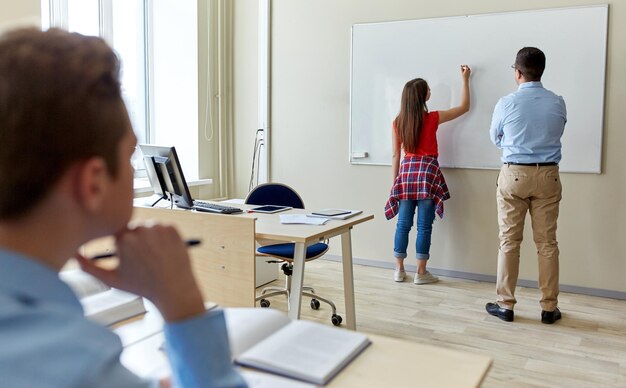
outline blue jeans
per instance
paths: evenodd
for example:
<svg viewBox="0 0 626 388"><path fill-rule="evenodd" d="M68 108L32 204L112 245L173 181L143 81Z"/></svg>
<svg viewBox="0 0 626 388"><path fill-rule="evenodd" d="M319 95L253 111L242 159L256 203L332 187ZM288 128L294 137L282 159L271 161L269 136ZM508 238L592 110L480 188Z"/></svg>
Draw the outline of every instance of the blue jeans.
<svg viewBox="0 0 626 388"><path fill-rule="evenodd" d="M432 227L435 216L435 202L431 199L426 199L422 200L401 200L399 204L398 218L397 223L394 241L394 258L403 259L407 257L408 235L413 225L416 206L418 210L417 219L416 258L419 260L428 260L430 256L429 254L431 242Z"/></svg>

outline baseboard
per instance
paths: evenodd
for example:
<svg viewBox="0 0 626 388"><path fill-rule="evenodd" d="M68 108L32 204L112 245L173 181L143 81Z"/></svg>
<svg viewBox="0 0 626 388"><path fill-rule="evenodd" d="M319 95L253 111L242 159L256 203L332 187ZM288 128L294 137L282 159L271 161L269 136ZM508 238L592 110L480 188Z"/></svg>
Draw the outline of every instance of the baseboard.
<svg viewBox="0 0 626 388"><path fill-rule="evenodd" d="M560 291L564 292L622 300L626 300L626 292L577 286L561 284ZM494 283L496 282L496 276L452 270L440 269L429 267L429 271L436 275L469 280ZM395 263L388 261L384 261L354 258L352 263L367 266L388 269L395 269ZM522 287L534 288L538 288L537 281L518 279L518 285ZM341 262L341 257L337 255L324 255L321 259L336 262ZM410 272L416 272L416 265L405 264L405 268Z"/></svg>

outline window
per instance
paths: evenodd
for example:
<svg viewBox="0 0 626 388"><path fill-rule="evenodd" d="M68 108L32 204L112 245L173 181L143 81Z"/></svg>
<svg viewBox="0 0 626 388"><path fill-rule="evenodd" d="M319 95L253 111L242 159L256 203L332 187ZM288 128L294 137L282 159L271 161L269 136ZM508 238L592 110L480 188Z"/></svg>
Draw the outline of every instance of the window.
<svg viewBox="0 0 626 388"><path fill-rule="evenodd" d="M76 32L87 35L100 35L99 8L99 0L67 0L67 26L69 31Z"/></svg>
<svg viewBox="0 0 626 388"><path fill-rule="evenodd" d="M122 64L121 77L122 94L136 135L139 143L150 143L149 127L147 122L149 102L146 90L148 73L146 65L147 61L146 55L148 42L146 38L145 1L141 0L126 1L122 0L42 0L42 24L44 28L55 26L86 35L95 35L103 37L114 49L120 58ZM145 176L143 163L140 157L140 153L136 152L133 156L132 161L138 176Z"/></svg>
<svg viewBox="0 0 626 388"><path fill-rule="evenodd" d="M122 60L123 69L121 75L122 92L139 143L148 143L150 139L147 121L148 103L147 92L147 62L146 58L147 48L145 14L145 6L144 1L112 0L111 9L110 30L105 32L105 36ZM84 0L73 0L79 2Z"/></svg>
<svg viewBox="0 0 626 388"><path fill-rule="evenodd" d="M116 51L122 62L121 77L122 91L139 143L175 146L188 181L218 177L203 198L227 197L232 146L229 142L232 119L230 96L230 71L226 70L230 65L230 0L199 1L195 0L172 1L164 0L42 0L42 28L57 27L85 34L102 36ZM132 161L137 171L144 170L143 161L137 157Z"/></svg>

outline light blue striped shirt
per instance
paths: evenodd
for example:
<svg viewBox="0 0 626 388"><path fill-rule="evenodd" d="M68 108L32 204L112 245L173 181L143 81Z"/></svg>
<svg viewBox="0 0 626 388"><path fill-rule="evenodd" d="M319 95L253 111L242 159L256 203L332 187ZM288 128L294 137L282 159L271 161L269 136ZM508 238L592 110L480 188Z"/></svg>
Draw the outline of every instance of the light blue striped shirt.
<svg viewBox="0 0 626 388"><path fill-rule="evenodd" d="M530 163L561 162L561 139L567 119L565 102L563 98L544 88L541 82L527 82L520 85L517 91L501 98L495 106L490 129L490 140L503 151L501 160L505 162Z"/></svg>
<svg viewBox="0 0 626 388"><path fill-rule="evenodd" d="M158 381L145 380L133 374L120 363L122 347L119 337L106 328L84 318L81 304L68 286L60 280L55 271L39 262L16 253L0 248L0 387L158 387ZM209 312L198 317L171 324L166 324L164 329L168 344L168 355L172 368L174 384L185 387L246 387L245 382L234 369L230 357L230 351L223 310Z"/></svg>

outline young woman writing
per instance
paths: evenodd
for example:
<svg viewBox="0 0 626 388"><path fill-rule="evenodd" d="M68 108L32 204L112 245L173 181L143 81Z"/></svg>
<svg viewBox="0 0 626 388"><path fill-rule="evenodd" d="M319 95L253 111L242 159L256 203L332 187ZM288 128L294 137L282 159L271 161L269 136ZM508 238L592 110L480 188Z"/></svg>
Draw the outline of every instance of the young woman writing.
<svg viewBox="0 0 626 388"><path fill-rule="evenodd" d="M468 65L461 65L461 74L463 82L461 93L461 103L457 106L447 110L429 112L426 103L430 99L431 91L426 81L420 78L414 79L407 82L402 92L400 112L393 122L392 140L393 154L392 162L393 184L389 199L385 207L385 217L390 219L398 215L394 244L394 256L396 260L396 268L393 281L402 282L405 278L404 260L407 255L408 235L413 225L413 219L417 207L417 232L416 247L417 269L414 280L414 284L427 284L440 280L426 269L430 249L432 229L435 213L441 218L443 214L443 201L450 198L447 186L437 161L438 154L437 131L439 124L452 120L468 112L470 107L469 81L471 70ZM404 151L404 158L400 160L401 149Z"/></svg>

